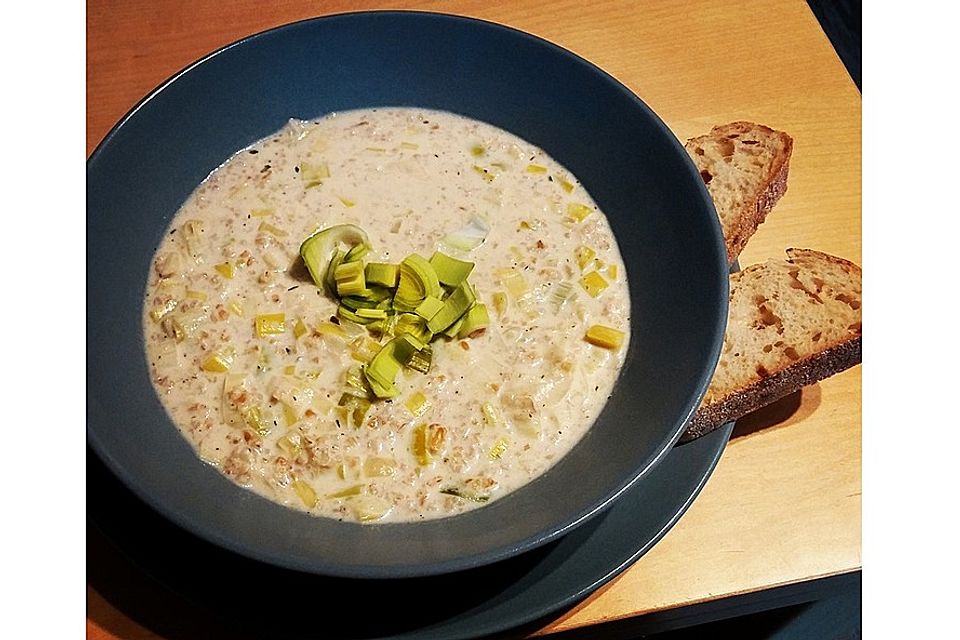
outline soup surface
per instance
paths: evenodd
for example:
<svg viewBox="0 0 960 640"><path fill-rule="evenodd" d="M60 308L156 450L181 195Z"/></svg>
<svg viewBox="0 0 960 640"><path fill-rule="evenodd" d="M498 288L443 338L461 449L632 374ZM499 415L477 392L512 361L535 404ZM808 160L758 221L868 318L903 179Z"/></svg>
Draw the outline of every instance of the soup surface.
<svg viewBox="0 0 960 640"><path fill-rule="evenodd" d="M202 458L237 483L282 504L317 515L361 522L413 521L454 515L507 495L551 468L589 430L613 390L629 338L630 308L624 265L606 218L574 176L536 146L491 125L443 112L406 107L340 112L312 121L293 120L279 132L235 154L198 187L177 213L155 254L144 303L145 349L154 385L173 422ZM329 239L312 276L300 254L302 243L324 229ZM409 296L435 276L442 282L429 304L410 304ZM415 351L396 356L391 349L400 340Z"/></svg>

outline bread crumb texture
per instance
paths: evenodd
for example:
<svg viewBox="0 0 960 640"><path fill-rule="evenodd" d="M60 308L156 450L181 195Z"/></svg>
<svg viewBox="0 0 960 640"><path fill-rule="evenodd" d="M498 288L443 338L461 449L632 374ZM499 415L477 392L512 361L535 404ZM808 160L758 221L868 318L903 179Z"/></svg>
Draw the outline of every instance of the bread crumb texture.
<svg viewBox="0 0 960 640"><path fill-rule="evenodd" d="M720 360L703 402L707 406L721 401L732 393L770 377L804 360L858 338L861 334L862 300L861 269L853 263L814 250L788 249L788 260L773 259L732 275L728 324Z"/></svg>
<svg viewBox="0 0 960 640"><path fill-rule="evenodd" d="M709 134L689 139L684 146L698 170L714 203L720 221L728 252L728 259L731 265L771 209L786 191L788 174L793 142L789 135L762 125L748 122L734 122L713 128Z"/></svg>

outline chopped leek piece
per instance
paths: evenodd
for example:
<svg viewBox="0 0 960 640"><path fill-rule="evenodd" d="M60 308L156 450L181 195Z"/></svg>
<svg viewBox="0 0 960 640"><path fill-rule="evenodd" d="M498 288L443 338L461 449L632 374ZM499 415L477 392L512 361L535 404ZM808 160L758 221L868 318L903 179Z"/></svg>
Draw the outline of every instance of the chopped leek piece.
<svg viewBox="0 0 960 640"><path fill-rule="evenodd" d="M382 287L369 287L360 294L356 295L346 296L340 299L341 304L355 311L362 308L370 309L381 308L389 308L392 301L392 292Z"/></svg>
<svg viewBox="0 0 960 640"><path fill-rule="evenodd" d="M432 318L443 308L444 304L440 299L432 296L427 296L414 310L416 315L428 321Z"/></svg>
<svg viewBox="0 0 960 640"><path fill-rule="evenodd" d="M299 172L301 179L304 183L304 189L309 189L321 185L325 179L330 177L330 172L327 163L323 163L316 165L306 162L301 162Z"/></svg>
<svg viewBox="0 0 960 640"><path fill-rule="evenodd" d="M458 320L451 325L448 329L443 332L443 336L444 335L449 338L456 338L459 332L464 320L464 316L461 316Z"/></svg>
<svg viewBox="0 0 960 640"><path fill-rule="evenodd" d="M430 263L435 269L439 282L444 285L451 287L456 287L468 278L475 265L473 262L464 261L451 257L436 251L430 259Z"/></svg>
<svg viewBox="0 0 960 640"><path fill-rule="evenodd" d="M501 276L501 283L507 290L510 295L515 301L523 299L531 292L531 288L522 273L511 269Z"/></svg>
<svg viewBox="0 0 960 640"><path fill-rule="evenodd" d="M383 518L392 508L391 504L382 498L371 495L358 496L351 500L351 508L356 518L361 522L367 522Z"/></svg>
<svg viewBox="0 0 960 640"><path fill-rule="evenodd" d="M377 285L390 288L396 288L398 283L399 273L399 266L395 264L369 262L365 268L365 278L368 285Z"/></svg>
<svg viewBox="0 0 960 640"><path fill-rule="evenodd" d="M380 344L375 340L365 335L362 335L350 343L354 350L350 355L356 360L363 363L369 363L380 349Z"/></svg>
<svg viewBox="0 0 960 640"><path fill-rule="evenodd" d="M559 179L559 183L565 192L569 193L572 192L575 187L575 185L569 181L563 178Z"/></svg>
<svg viewBox="0 0 960 640"><path fill-rule="evenodd" d="M200 312L191 314L175 313L171 315L170 322L177 342L182 342L184 339L193 337L208 319L208 315L201 310Z"/></svg>
<svg viewBox="0 0 960 640"><path fill-rule="evenodd" d="M361 308L356 311L356 315L364 319L379 320L387 319L387 313L384 309L366 308Z"/></svg>
<svg viewBox="0 0 960 640"><path fill-rule="evenodd" d="M483 333L489 325L489 317L486 305L478 303L469 309L463 318L463 322L456 335L461 339L468 337L475 337Z"/></svg>
<svg viewBox="0 0 960 640"><path fill-rule="evenodd" d="M235 274L235 268L233 264L229 262L224 262L214 266L214 269L225 277L229 279L233 278Z"/></svg>
<svg viewBox="0 0 960 640"><path fill-rule="evenodd" d="M456 487L448 487L440 490L440 493L457 497L462 499L466 499L477 502L485 502L489 500L490 496L488 495L478 494Z"/></svg>
<svg viewBox="0 0 960 640"><path fill-rule="evenodd" d="M610 285L597 271L592 271L581 278L580 281L587 293L593 297L597 297L605 289Z"/></svg>
<svg viewBox="0 0 960 640"><path fill-rule="evenodd" d="M295 430L293 430L277 439L277 446L289 456L291 460L296 459L302 451L301 441L302 442L300 433Z"/></svg>
<svg viewBox="0 0 960 640"><path fill-rule="evenodd" d="M368 245L359 244L352 247L346 254L343 260L345 262L351 262L359 260L368 253L372 248Z"/></svg>
<svg viewBox="0 0 960 640"><path fill-rule="evenodd" d="M346 255L346 251L340 249L336 249L331 257L326 270L323 281L324 288L331 296L337 296L336 286L335 273L336 269L343 261Z"/></svg>
<svg viewBox="0 0 960 640"><path fill-rule="evenodd" d="M192 290L186 290L186 297L188 298L195 299L201 302L207 301L207 295L205 292Z"/></svg>
<svg viewBox="0 0 960 640"><path fill-rule="evenodd" d="M432 349L429 345L425 345L423 348L415 352L405 366L424 374L428 373L432 364Z"/></svg>
<svg viewBox="0 0 960 640"><path fill-rule="evenodd" d="M531 163L527 165L526 172L531 173L542 174L547 172L547 167L540 165Z"/></svg>
<svg viewBox="0 0 960 640"><path fill-rule="evenodd" d="M478 157L483 156L486 152L485 147L479 144L476 144L471 147L471 153L474 157Z"/></svg>
<svg viewBox="0 0 960 640"><path fill-rule="evenodd" d="M365 325L370 324L374 319L363 318L356 314L357 313L341 303L338 308L337 313L338 317L356 324Z"/></svg>
<svg viewBox="0 0 960 640"><path fill-rule="evenodd" d="M489 454L490 459L499 459L506 450L508 448L509 442L505 437L499 437L496 441L490 451Z"/></svg>
<svg viewBox="0 0 960 640"><path fill-rule="evenodd" d="M385 383L378 380L374 377L368 376L367 379L370 387L374 395L378 398L385 399L389 399L397 397L400 393L399 391L393 383Z"/></svg>
<svg viewBox="0 0 960 640"><path fill-rule="evenodd" d="M295 338L299 339L309 331L306 325L302 319L298 319L294 325L293 331Z"/></svg>
<svg viewBox="0 0 960 640"><path fill-rule="evenodd" d="M323 284L329 261L334 249L341 243L346 244L352 247L358 245L371 246L367 235L361 228L351 224L339 224L319 231L308 237L300 246L300 253L314 282L319 286Z"/></svg>
<svg viewBox="0 0 960 640"><path fill-rule="evenodd" d="M263 231L275 236L275 237L282 238L287 236L288 232L277 227L267 222L263 222L259 225L258 230Z"/></svg>
<svg viewBox="0 0 960 640"><path fill-rule="evenodd" d="M299 417L296 410L288 405L284 404L283 407L283 412L285 423L285 425L289 427L297 423L299 419Z"/></svg>
<svg viewBox="0 0 960 640"><path fill-rule="evenodd" d="M429 343L433 337L433 333L428 330L426 325L427 321L419 315L407 313L403 313L396 316L397 321L393 331L396 336L408 334L414 337L422 343Z"/></svg>
<svg viewBox="0 0 960 640"><path fill-rule="evenodd" d="M263 209L255 209L251 211L251 217L269 217L274 215L275 211L271 208L265 208Z"/></svg>
<svg viewBox="0 0 960 640"><path fill-rule="evenodd" d="M337 196L338 198L344 206L349 208L354 207L356 203L354 200L341 196Z"/></svg>
<svg viewBox="0 0 960 640"><path fill-rule="evenodd" d="M575 251L575 256L580 269L582 270L593 260L597 253L592 248L585 246L580 246Z"/></svg>
<svg viewBox="0 0 960 640"><path fill-rule="evenodd" d="M156 322L160 322L163 318L177 307L178 301L174 299L171 299L156 309L152 310L150 313L152 319Z"/></svg>
<svg viewBox="0 0 960 640"><path fill-rule="evenodd" d="M609 278L613 279L613 280L617 279L618 275L618 266L615 264L611 264L607 266L606 272Z"/></svg>
<svg viewBox="0 0 960 640"><path fill-rule="evenodd" d="M244 314L242 306L238 302L234 302L228 303L227 308L230 312L239 317L242 317Z"/></svg>
<svg viewBox="0 0 960 640"><path fill-rule="evenodd" d="M291 482L291 486L307 508L314 508L317 503L317 495L314 489L306 482L300 479L296 479Z"/></svg>
<svg viewBox="0 0 960 640"><path fill-rule="evenodd" d="M296 366L294 365L289 365L284 368L284 375L291 376L295 376L296 374Z"/></svg>
<svg viewBox="0 0 960 640"><path fill-rule="evenodd" d="M415 143L405 142L405 141L400 143L400 147L404 149L415 150L419 148L419 145Z"/></svg>
<svg viewBox="0 0 960 640"><path fill-rule="evenodd" d="M421 391L418 391L413 394L405 401L404 405L413 416L419 417L425 413L432 405L426 397Z"/></svg>
<svg viewBox="0 0 960 640"><path fill-rule="evenodd" d="M363 264L360 262L349 262L345 260L334 269L334 276L337 281L354 279L363 276L365 270Z"/></svg>
<svg viewBox="0 0 960 640"><path fill-rule="evenodd" d="M569 203L567 207L567 214L569 218L577 222L581 222L594 212L594 209L586 205L578 203Z"/></svg>
<svg viewBox="0 0 960 640"><path fill-rule="evenodd" d="M586 341L596 346L616 351L621 348L625 336L624 332L613 328L602 325L593 325L587 331L585 337Z"/></svg>
<svg viewBox="0 0 960 640"><path fill-rule="evenodd" d="M495 407L490 402L486 402L480 407L484 418L487 424L494 427L500 425L503 421Z"/></svg>
<svg viewBox="0 0 960 640"><path fill-rule="evenodd" d="M201 364L201 369L208 372L219 373L227 372L230 368L233 362L233 353L229 351L228 352L218 351L207 357Z"/></svg>
<svg viewBox="0 0 960 640"><path fill-rule="evenodd" d="M393 338L396 335L397 315L388 313L386 310L381 310L387 314L385 317L375 320L367 326L369 330L380 334L381 340Z"/></svg>
<svg viewBox="0 0 960 640"><path fill-rule="evenodd" d="M369 399L348 393L343 393L338 402L338 406L346 422L346 427L353 429L359 429L363 424L366 415L371 405L371 403Z"/></svg>
<svg viewBox="0 0 960 640"><path fill-rule="evenodd" d="M322 322L315 328L315 332L320 335L329 336L343 339L347 339L347 334L343 327L334 324L330 322Z"/></svg>
<svg viewBox="0 0 960 640"><path fill-rule="evenodd" d="M401 368L407 364L413 355L424 346L409 335L401 335L393 339L380 349L364 370L367 379L375 395L381 398L390 398L395 397L400 394L394 385L395 379Z"/></svg>
<svg viewBox="0 0 960 640"><path fill-rule="evenodd" d="M427 327L434 335L447 329L469 310L476 301L476 295L469 282L463 282L447 297L441 309L427 323Z"/></svg>
<svg viewBox="0 0 960 640"><path fill-rule="evenodd" d="M255 329L258 336L263 337L269 335L275 335L284 333L286 329L284 313L275 313L271 314L262 314L255 317Z"/></svg>
<svg viewBox="0 0 960 640"><path fill-rule="evenodd" d="M426 424L420 424L414 428L413 432L412 453L420 466L427 466L431 461L426 445Z"/></svg>
<svg viewBox="0 0 960 640"><path fill-rule="evenodd" d="M430 262L417 254L411 254L400 263L398 284L394 299L394 307L400 311L412 311L428 296L440 298L443 293L436 272Z"/></svg>
<svg viewBox="0 0 960 640"><path fill-rule="evenodd" d="M200 253L200 236L204 231L204 225L202 221L198 220L187 220L181 228L181 232L180 236L185 242L189 254L196 258Z"/></svg>
<svg viewBox="0 0 960 640"><path fill-rule="evenodd" d="M362 470L359 457L353 456L345 456L342 461L336 468L337 476L343 480L359 480L362 474ZM363 489L361 484L360 489Z"/></svg>
<svg viewBox="0 0 960 640"><path fill-rule="evenodd" d="M443 238L442 243L451 248L466 252L468 252L480 246L485 240L490 231L490 227L485 220L476 215L471 217L467 224L459 230L448 235Z"/></svg>
<svg viewBox="0 0 960 640"><path fill-rule="evenodd" d="M336 283L336 291L339 296L361 296L367 291L364 273L364 265L360 260L349 262L345 260L334 269L334 279Z"/></svg>
<svg viewBox="0 0 960 640"><path fill-rule="evenodd" d="M365 485L361 484L357 484L337 492L328 495L329 498L344 498L361 495Z"/></svg>
<svg viewBox="0 0 960 640"><path fill-rule="evenodd" d="M364 376L362 368L358 365L347 370L346 375L346 383L349 388L347 392L362 397L369 397L372 393L371 389Z"/></svg>
<svg viewBox="0 0 960 640"><path fill-rule="evenodd" d="M446 428L439 424L432 424L428 425L421 423L414 428L413 433L412 451L415 458L420 466L426 466L430 464L434 456L442 452L444 445L446 433Z"/></svg>
<svg viewBox="0 0 960 640"><path fill-rule="evenodd" d="M264 436L270 432L270 422L265 420L259 407L253 406L246 410L244 414L244 420L247 426L259 435Z"/></svg>
<svg viewBox="0 0 960 640"><path fill-rule="evenodd" d="M488 170L478 165L473 165L473 169L487 182L492 182L496 178L496 174L492 173Z"/></svg>
<svg viewBox="0 0 960 640"><path fill-rule="evenodd" d="M372 456L366 459L363 465L363 472L366 477L381 477L392 476L396 471L397 464L395 459L390 458Z"/></svg>
<svg viewBox="0 0 960 640"><path fill-rule="evenodd" d="M494 308L498 315L502 317L506 311L508 302L506 293L500 292L495 292L492 296L493 304Z"/></svg>
<svg viewBox="0 0 960 640"><path fill-rule="evenodd" d="M574 291L572 282L558 282L552 286L550 296L550 300L553 306L553 310L556 312L560 310L565 303L570 299Z"/></svg>

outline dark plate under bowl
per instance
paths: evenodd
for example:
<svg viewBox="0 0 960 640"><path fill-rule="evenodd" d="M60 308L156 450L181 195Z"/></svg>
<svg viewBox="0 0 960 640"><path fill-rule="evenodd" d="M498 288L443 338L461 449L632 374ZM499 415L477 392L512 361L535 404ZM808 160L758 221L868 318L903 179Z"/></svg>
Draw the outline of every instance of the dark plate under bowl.
<svg viewBox="0 0 960 640"><path fill-rule="evenodd" d="M666 455L703 395L718 358L726 319L728 285L722 236L712 203L694 167L669 129L638 97L598 68L557 46L518 31L472 19L426 13L374 12L331 16L280 27L228 46L184 70L141 102L111 132L87 162L87 439L114 474L160 513L203 538L245 555L287 568L343 577L400 578L456 571L501 560L554 540L603 510ZM545 475L512 494L462 516L413 524L360 525L313 517L278 505L241 488L201 461L169 420L151 384L142 344L141 307L152 255L173 215L196 186L234 152L279 129L290 117L311 118L330 112L372 106L413 106L450 111L494 124L540 146L575 174L609 218L625 262L631 298L631 339L624 367L609 402L585 438Z"/></svg>

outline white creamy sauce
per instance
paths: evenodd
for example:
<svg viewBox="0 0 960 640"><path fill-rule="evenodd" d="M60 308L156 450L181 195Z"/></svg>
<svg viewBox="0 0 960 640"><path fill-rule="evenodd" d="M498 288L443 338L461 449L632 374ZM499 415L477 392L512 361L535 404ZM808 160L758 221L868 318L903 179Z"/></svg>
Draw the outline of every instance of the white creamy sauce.
<svg viewBox="0 0 960 640"><path fill-rule="evenodd" d="M154 385L173 421L202 458L237 483L282 504L322 516L366 522L408 521L449 516L490 503L531 481L558 461L588 431L611 393L629 340L630 307L623 263L607 220L575 177L537 147L493 126L447 113L420 109L388 108L337 113L314 121L294 120L276 134L236 154L199 186L178 212L156 253L144 301L146 353ZM364 261L398 263L413 252L429 259L436 250L476 264L468 279L489 311L490 325L484 333L462 339L436 338L429 372L403 369L395 384L402 394L391 401L374 399L360 427L350 426L338 404L352 373L388 338L336 318L337 301L313 283L298 256L300 244L316 230L343 223L356 224L367 233L373 248ZM485 241L472 251L455 250L442 240L472 222L489 226ZM600 324L624 332L623 347L610 350L584 340L587 329ZM264 336L256 331L257 316L283 314L283 322ZM609 285L594 297L587 289L598 281ZM421 393L426 403L409 401Z"/></svg>

